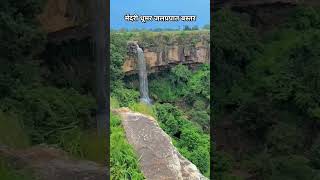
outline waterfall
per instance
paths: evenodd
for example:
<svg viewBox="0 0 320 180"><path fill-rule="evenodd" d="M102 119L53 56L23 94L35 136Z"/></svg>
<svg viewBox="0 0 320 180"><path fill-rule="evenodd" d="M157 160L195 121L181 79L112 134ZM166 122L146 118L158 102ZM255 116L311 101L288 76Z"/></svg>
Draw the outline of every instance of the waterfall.
<svg viewBox="0 0 320 180"><path fill-rule="evenodd" d="M140 101L149 104L151 104L151 101L148 94L149 94L148 88L148 84L147 73L145 60L143 50L137 45L138 62L139 76L140 94Z"/></svg>

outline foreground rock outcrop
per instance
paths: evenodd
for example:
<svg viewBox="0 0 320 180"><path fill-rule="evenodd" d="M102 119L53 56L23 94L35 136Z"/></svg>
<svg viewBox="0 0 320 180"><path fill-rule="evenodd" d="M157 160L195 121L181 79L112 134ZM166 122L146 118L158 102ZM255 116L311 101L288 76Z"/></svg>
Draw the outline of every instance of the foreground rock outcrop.
<svg viewBox="0 0 320 180"><path fill-rule="evenodd" d="M206 180L207 178L202 175L194 164L193 164L181 155L173 145L170 137L161 129L156 121L153 117L148 116L138 113L133 112L126 108L121 108L114 111L116 113L120 115L122 119L122 123L125 130L128 141L134 148L138 154L140 166L143 173L145 177L149 180Z"/></svg>
<svg viewBox="0 0 320 180"><path fill-rule="evenodd" d="M37 180L98 180L107 179L108 172L107 168L90 161L70 159L65 152L54 148L43 146L38 146L25 150L15 150L5 147L0 146L0 157L4 159L14 168L18 170L26 170L31 171Z"/></svg>

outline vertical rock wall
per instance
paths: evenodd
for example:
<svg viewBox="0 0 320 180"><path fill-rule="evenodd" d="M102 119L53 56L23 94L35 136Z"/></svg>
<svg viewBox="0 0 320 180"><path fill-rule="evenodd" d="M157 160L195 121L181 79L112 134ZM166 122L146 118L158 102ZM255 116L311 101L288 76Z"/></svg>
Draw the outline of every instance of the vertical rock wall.
<svg viewBox="0 0 320 180"><path fill-rule="evenodd" d="M128 51L123 66L123 71L127 74L132 74L137 73L137 65L136 58L135 49L134 43L138 43L144 50L144 54L147 65L148 72L155 72L165 68L168 68L178 64L201 64L210 62L210 48L209 33L205 34L190 34L186 39L194 38L193 42L186 40L179 40L172 42L165 42L157 44L145 45L149 43L147 43L142 39L138 41L128 42Z"/></svg>

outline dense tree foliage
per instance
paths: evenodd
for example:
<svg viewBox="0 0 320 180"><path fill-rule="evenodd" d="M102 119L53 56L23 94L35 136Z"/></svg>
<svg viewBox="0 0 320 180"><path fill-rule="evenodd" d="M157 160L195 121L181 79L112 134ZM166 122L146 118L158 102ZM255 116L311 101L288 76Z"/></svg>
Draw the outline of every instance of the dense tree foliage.
<svg viewBox="0 0 320 180"><path fill-rule="evenodd" d="M232 176L235 170L244 171L257 179L275 180L280 179L319 179L319 170L317 164L318 148L317 144L320 100L319 78L320 66L319 55L320 51L319 46L319 11L313 8L304 8L298 7L286 21L275 29L266 33L257 34L257 29L249 25L246 16L241 16L228 10L221 10L217 15L215 29L213 33L214 46L212 50L215 61L214 72L216 76L214 87L214 98L216 102L215 110L216 124L222 129L226 121L232 124L233 132L242 142L236 151L232 150L226 146L218 150L218 154L225 150L228 154L221 157L231 157L232 161L225 158L215 158L217 179L224 179L223 177ZM222 139L217 139L218 145L225 143ZM310 150L313 155L308 155Z"/></svg>
<svg viewBox="0 0 320 180"><path fill-rule="evenodd" d="M0 2L0 107L0 127L5 129L1 130L0 143L19 148L35 145L42 143L58 146L73 155L78 157L96 161L100 163L105 163L105 152L106 148L105 137L99 139L94 132L95 122L93 115L96 108L96 102L92 96L93 84L88 83L87 79L84 80L80 78L86 76L88 71L93 69L86 67L87 71L82 68L85 64L90 64L90 45L87 40L80 41L72 40L68 40L58 44L46 41L47 34L40 29L42 29L36 17L41 13L45 1L41 0L28 0L24 1L4 0ZM95 141L90 141L87 139L95 139Z"/></svg>
<svg viewBox="0 0 320 180"><path fill-rule="evenodd" d="M204 174L208 175L209 171L209 166L210 162L209 157L209 136L203 133L201 129L196 126L191 122L183 116L183 112L182 112L176 107L168 103L162 104L156 104L155 109L157 120L159 121L162 128L166 132L175 139L176 145L180 150L180 151L184 156L195 164L200 170Z"/></svg>

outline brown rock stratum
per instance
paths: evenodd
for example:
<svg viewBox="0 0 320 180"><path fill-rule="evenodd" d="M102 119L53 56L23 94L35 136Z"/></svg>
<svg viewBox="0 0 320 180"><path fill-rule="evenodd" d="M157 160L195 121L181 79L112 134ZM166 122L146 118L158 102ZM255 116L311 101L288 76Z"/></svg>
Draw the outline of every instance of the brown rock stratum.
<svg viewBox="0 0 320 180"><path fill-rule="evenodd" d="M210 63L210 48L209 41L206 39L203 40L201 38L198 42L193 45L181 43L169 44L163 44L163 47L144 47L144 54L148 72L156 72L162 69L168 68L178 64L193 65L206 63ZM137 65L137 61L134 44L139 42L128 42L128 51L124 63L122 67L125 74L133 74L138 72Z"/></svg>

